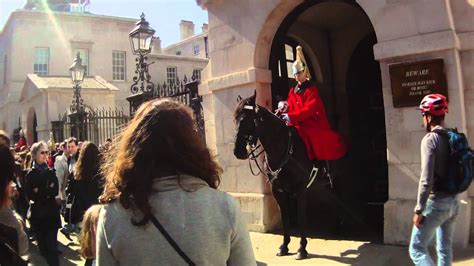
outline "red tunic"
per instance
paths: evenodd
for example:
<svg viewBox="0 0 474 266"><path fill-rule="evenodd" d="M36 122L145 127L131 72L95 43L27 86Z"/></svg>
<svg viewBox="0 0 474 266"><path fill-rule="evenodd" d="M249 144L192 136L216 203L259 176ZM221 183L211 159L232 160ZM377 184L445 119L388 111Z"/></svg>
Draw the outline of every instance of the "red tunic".
<svg viewBox="0 0 474 266"><path fill-rule="evenodd" d="M336 160L342 157L346 152L346 145L341 135L331 129L326 116L324 105L315 86L306 82L301 86L306 87L301 93L295 93L293 88L291 88L288 97L288 115L292 125L296 128L306 147L309 159L328 160Z"/></svg>

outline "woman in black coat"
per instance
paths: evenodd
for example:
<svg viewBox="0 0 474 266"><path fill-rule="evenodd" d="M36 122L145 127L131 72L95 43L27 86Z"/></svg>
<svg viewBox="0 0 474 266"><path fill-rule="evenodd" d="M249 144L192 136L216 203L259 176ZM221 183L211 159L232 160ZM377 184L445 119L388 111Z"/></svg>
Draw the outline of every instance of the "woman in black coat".
<svg viewBox="0 0 474 266"><path fill-rule="evenodd" d="M36 237L39 249L41 254L46 260L49 265L59 265L57 245L57 230L61 227L60 210L55 198L58 194L58 181L54 171L55 170L48 167L47 162L49 151L46 142L39 142L32 145L31 149L31 153L34 161L31 170L27 173L25 186L26 194L30 203L28 217L31 228Z"/></svg>
<svg viewBox="0 0 474 266"><path fill-rule="evenodd" d="M68 193L68 199L72 204L70 212L69 222L73 224L80 223L86 210L93 205L98 203L98 198L102 191L102 177L100 173L100 169L102 157L97 146L93 143L89 142L85 142L80 151L78 159L75 165L74 178L69 180L68 188L67 188L66 193Z"/></svg>

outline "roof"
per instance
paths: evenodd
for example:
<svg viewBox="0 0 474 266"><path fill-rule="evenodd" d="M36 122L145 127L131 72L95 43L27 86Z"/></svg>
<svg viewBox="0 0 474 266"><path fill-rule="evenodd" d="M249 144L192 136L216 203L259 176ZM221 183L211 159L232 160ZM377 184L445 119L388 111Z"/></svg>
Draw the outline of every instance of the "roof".
<svg viewBox="0 0 474 266"><path fill-rule="evenodd" d="M189 37L176 43L174 43L162 48L162 50L168 50L173 48L184 44L195 40L196 39L202 38L208 36L208 31L206 31Z"/></svg>
<svg viewBox="0 0 474 266"><path fill-rule="evenodd" d="M27 76L38 89L45 89L45 90L57 88L58 89L69 88L73 89L74 85L71 80L71 77L67 76L39 76L35 74L28 74ZM83 82L81 84L81 89L88 89L105 90L118 91L119 89L98 75L93 77L85 77Z"/></svg>
<svg viewBox="0 0 474 266"><path fill-rule="evenodd" d="M206 62L206 63L210 60L207 58L197 57L187 56L168 54L158 54L152 53L154 54L149 54L148 56L151 60L152 58L161 59L169 59L180 60L184 61L184 60L188 61L201 62Z"/></svg>

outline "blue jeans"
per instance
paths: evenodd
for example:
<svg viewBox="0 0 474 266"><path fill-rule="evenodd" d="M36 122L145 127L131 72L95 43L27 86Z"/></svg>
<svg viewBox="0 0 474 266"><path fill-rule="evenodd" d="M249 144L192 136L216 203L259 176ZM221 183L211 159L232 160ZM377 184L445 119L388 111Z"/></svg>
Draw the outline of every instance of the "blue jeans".
<svg viewBox="0 0 474 266"><path fill-rule="evenodd" d="M437 266L451 266L453 257L452 244L455 222L459 209L459 202L455 196L446 198L431 200L433 199L428 199L423 215L425 218L421 228L413 227L409 249L410 256L415 265L426 266L430 266L435 265L429 254L428 247L436 232L436 248L438 260Z"/></svg>

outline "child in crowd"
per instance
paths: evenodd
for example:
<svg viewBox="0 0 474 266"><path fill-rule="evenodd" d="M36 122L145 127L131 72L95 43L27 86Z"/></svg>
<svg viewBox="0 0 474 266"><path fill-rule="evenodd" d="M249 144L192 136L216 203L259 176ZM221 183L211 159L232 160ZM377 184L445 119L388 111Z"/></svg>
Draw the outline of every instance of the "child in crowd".
<svg viewBox="0 0 474 266"><path fill-rule="evenodd" d="M99 215L102 205L98 204L90 207L85 213L83 219L82 228L80 236L80 244L81 248L80 250L81 256L86 259L85 266L90 266L95 264L96 236L96 232Z"/></svg>

